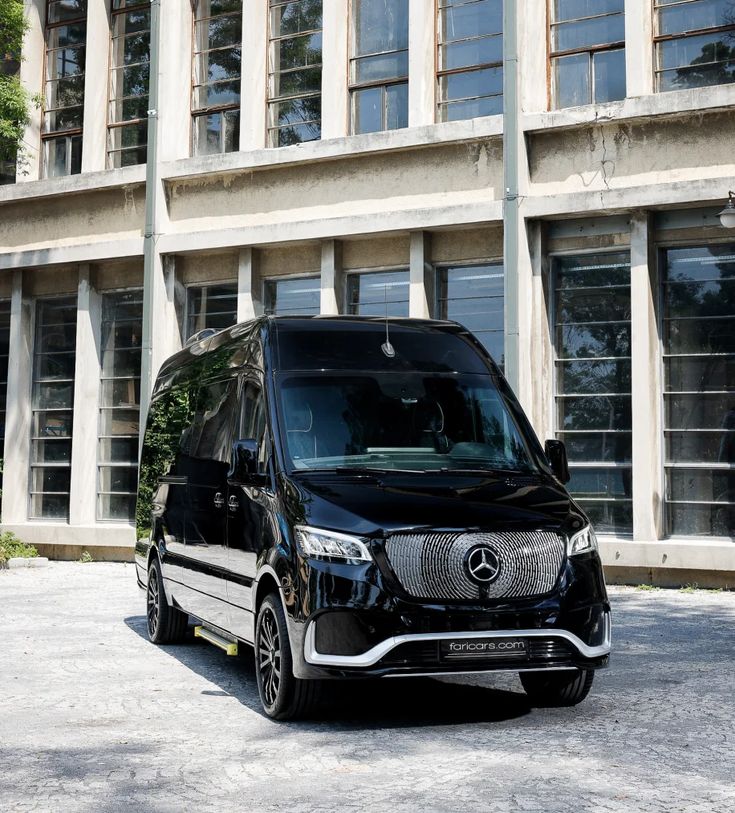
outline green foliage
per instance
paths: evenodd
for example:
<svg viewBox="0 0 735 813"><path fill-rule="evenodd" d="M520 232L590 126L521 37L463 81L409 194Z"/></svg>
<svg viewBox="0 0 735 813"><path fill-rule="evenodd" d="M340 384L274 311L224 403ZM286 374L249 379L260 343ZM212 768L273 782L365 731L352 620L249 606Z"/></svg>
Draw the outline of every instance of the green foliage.
<svg viewBox="0 0 735 813"><path fill-rule="evenodd" d="M32 558L38 556L38 552L34 546L25 543L19 539L11 532L5 532L0 535L0 564L5 563L8 559L17 557L28 558Z"/></svg>
<svg viewBox="0 0 735 813"><path fill-rule="evenodd" d="M89 563L94 561L92 555L87 550L83 550L81 556L79 560L80 563Z"/></svg>
<svg viewBox="0 0 735 813"><path fill-rule="evenodd" d="M22 141L25 128L29 122L29 111L32 104L38 106L41 102L40 97L29 94L21 84L16 70L12 69L13 65L20 62L23 38L28 28L28 24L24 17L23 0L0 0L0 162L11 162L23 159Z"/></svg>
<svg viewBox="0 0 735 813"><path fill-rule="evenodd" d="M661 590L661 588L650 584L639 584L636 589L646 591L657 591Z"/></svg>

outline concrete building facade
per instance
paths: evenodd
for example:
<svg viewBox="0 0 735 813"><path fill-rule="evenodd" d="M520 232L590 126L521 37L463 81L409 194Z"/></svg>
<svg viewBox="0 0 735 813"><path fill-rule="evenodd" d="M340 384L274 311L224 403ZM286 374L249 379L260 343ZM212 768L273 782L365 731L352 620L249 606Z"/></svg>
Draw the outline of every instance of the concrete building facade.
<svg viewBox="0 0 735 813"><path fill-rule="evenodd" d="M151 373L193 333L206 326L223 327L261 313L376 313L457 319L475 331L501 364L511 330L519 352L507 373L540 438L560 437L567 443L573 476L570 487L596 523L609 576L732 585L735 573L735 236L716 217L735 182L735 5L697 0L517 0L520 257L515 268L503 268L503 17L502 0L160 0L157 147L148 199L153 206L147 294L154 318L141 382L151 3L146 0L26 0L31 25L20 70L24 85L46 98L26 132L27 155L0 187L0 337L5 336L5 379L2 526L58 555L120 556L132 549L139 413ZM518 301L503 296L511 274Z"/></svg>

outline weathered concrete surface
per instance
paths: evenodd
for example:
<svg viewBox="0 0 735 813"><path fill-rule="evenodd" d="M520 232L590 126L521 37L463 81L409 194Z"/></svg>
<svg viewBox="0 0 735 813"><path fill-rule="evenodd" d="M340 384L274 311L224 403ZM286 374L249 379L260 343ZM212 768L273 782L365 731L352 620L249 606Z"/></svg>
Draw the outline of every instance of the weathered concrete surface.
<svg viewBox="0 0 735 813"><path fill-rule="evenodd" d="M732 811L735 807L735 594L690 593L614 588L614 658L612 668L599 675L591 697L576 710L529 709L515 676L440 681L393 680L367 686L354 684L335 694L336 704L325 721L275 725L260 714L252 669L247 659L232 659L203 643L157 649L144 638L143 595L135 585L132 565L52 563L45 569L0 572L0 601L3 623L0 639L0 811L76 811L93 813L153 811L432 811Z"/></svg>

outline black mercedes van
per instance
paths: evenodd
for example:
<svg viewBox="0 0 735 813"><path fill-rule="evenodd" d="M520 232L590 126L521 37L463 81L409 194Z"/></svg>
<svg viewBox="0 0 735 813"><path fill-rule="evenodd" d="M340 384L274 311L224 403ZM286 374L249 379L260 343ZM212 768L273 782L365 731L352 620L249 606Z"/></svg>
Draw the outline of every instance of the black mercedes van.
<svg viewBox="0 0 735 813"><path fill-rule="evenodd" d="M220 332L200 335L163 365L154 390L142 449L137 510L136 573L147 596L147 623L151 640L159 645L181 640L192 615L198 634L234 654L242 642L254 646L258 686L265 714L280 720L302 716L314 708L327 679L516 671L534 704L573 705L587 697L596 669L607 665L610 649L610 611L595 535L586 516L563 487L569 478L565 449L559 441L547 441L543 450L496 364L473 335L457 324L427 320L344 317L262 317Z"/></svg>

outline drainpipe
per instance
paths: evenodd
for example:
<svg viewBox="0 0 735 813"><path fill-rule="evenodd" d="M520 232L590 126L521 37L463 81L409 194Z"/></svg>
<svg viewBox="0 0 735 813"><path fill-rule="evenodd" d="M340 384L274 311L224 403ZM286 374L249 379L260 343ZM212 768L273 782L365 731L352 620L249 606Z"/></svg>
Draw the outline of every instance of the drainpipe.
<svg viewBox="0 0 735 813"><path fill-rule="evenodd" d="M153 339L155 274L160 272L156 259L156 220L160 179L158 171L158 104L160 49L160 0L151 0L149 101L147 133L146 192L145 207L144 252L143 313L140 396L140 446L142 446L142 438L156 372L153 368Z"/></svg>
<svg viewBox="0 0 735 813"><path fill-rule="evenodd" d="M519 198L519 106L518 79L518 0L503 0L503 138L504 190L503 220L504 224L504 277L505 375L513 391L518 395L520 382L519 321L519 290L518 267L520 227Z"/></svg>

